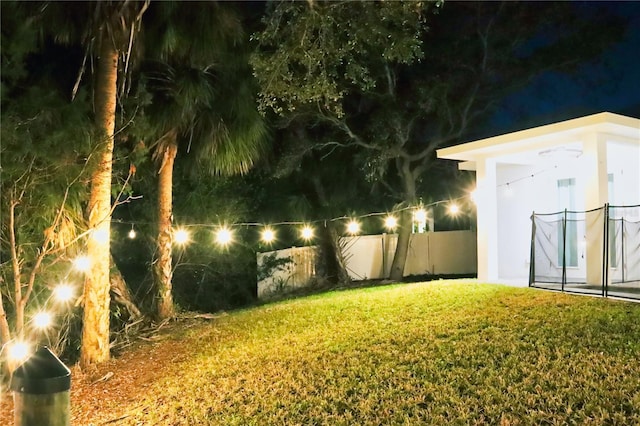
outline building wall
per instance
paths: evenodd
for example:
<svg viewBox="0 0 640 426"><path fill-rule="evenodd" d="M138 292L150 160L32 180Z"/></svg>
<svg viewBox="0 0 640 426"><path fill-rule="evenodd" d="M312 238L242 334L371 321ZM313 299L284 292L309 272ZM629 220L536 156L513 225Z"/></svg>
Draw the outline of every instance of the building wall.
<svg viewBox="0 0 640 426"><path fill-rule="evenodd" d="M609 202L614 205L640 205L640 144L617 142L609 139L607 147L607 167L608 173L613 175L613 194L609 194Z"/></svg>
<svg viewBox="0 0 640 426"><path fill-rule="evenodd" d="M532 166L505 164L499 164L497 171L497 200L498 206L497 210L498 218L497 232L498 236L498 268L499 278L510 280L516 279L524 281L528 280L531 238L531 214L536 208L536 199L533 195L536 191L536 178L529 177L538 170ZM512 182L507 187L506 182Z"/></svg>
<svg viewBox="0 0 640 426"><path fill-rule="evenodd" d="M613 175L613 184L594 189L594 166L599 161L587 152L576 158L552 159L540 161L534 166L497 163L497 202L498 267L500 279L522 279L528 277L529 267L531 228L531 212L542 213L560 212L573 207L562 201L558 194L558 180L563 179L575 179L574 200L573 210L583 211L604 205L603 200L615 205L640 205L640 145L629 142L622 142L596 134L606 145L606 172ZM601 263L602 243L599 236L603 226L604 214L599 212L569 215L577 218L578 250L578 266L567 268L567 278L582 280L589 275L589 281L599 281L597 264L591 274L587 273L588 258L597 259L592 264ZM599 190L599 199L595 201L592 194ZM597 241L589 238L589 234L599 235ZM507 191L506 182L512 182ZM585 141L590 137L585 135Z"/></svg>

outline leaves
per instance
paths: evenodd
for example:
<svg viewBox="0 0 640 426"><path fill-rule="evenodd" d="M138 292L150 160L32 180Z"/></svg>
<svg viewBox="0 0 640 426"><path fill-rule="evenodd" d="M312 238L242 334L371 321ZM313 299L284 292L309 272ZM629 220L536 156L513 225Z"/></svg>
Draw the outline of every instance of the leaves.
<svg viewBox="0 0 640 426"><path fill-rule="evenodd" d="M263 110L270 109L282 116L303 107L314 107L329 111L339 116L343 114L342 101L348 90L367 92L376 86L376 69L385 64L396 63L411 64L422 57L422 45L421 36L426 3L420 2L319 2L310 7L306 3L281 1L276 4L264 20L265 29L251 38L259 45L251 60L255 74L261 86L260 103Z"/></svg>

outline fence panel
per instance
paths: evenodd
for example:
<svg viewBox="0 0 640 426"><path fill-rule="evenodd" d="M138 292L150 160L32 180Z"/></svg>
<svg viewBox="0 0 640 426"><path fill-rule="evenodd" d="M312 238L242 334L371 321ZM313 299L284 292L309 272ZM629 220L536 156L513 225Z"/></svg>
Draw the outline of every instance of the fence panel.
<svg viewBox="0 0 640 426"><path fill-rule="evenodd" d="M477 253L476 232L468 231L445 231L411 235L409 251L405 265L405 276L429 274L475 274L477 270ZM317 251L315 247L303 247L279 250L274 252L256 254L260 278L258 284L258 298L264 298L270 294L305 286L315 274L315 267L317 260ZM354 280L379 279L388 278L397 243L397 234L374 235L346 237L340 238L340 245L345 261L348 274ZM277 259L290 260L282 264L277 264Z"/></svg>
<svg viewBox="0 0 640 426"><path fill-rule="evenodd" d="M607 292L609 296L640 299L640 206L611 206L609 210L609 281Z"/></svg>

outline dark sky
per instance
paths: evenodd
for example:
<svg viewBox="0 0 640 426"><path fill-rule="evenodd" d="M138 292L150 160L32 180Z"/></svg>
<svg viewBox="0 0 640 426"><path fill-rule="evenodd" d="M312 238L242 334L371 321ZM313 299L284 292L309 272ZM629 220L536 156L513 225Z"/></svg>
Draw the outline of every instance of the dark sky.
<svg viewBox="0 0 640 426"><path fill-rule="evenodd" d="M629 26L623 41L613 46L598 60L582 65L574 77L557 73L546 73L538 78L528 87L509 97L488 123L489 133L499 134L600 112L607 111L640 118L640 0L627 2L607 2L605 6L614 12L629 19ZM581 7L592 7L601 2L584 3Z"/></svg>

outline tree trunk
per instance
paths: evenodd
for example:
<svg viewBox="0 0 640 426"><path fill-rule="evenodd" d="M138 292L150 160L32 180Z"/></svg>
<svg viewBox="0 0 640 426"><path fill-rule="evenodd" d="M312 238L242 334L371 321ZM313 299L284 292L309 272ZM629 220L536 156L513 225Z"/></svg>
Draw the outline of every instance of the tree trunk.
<svg viewBox="0 0 640 426"><path fill-rule="evenodd" d="M83 368L109 359L109 323L110 283L109 279L110 261L110 224L112 161L114 140L117 84L118 53L105 29L102 35L101 49L98 64L95 94L96 124L101 132L101 138L97 151L98 163L91 179L91 190L88 208L89 227L93 232L93 237L88 238L87 253L91 261L91 268L85 279L84 294L84 307L80 363ZM108 238L94 238L102 236Z"/></svg>
<svg viewBox="0 0 640 426"><path fill-rule="evenodd" d="M158 225L157 248L157 258L154 264L154 277L158 293L157 312L158 319L162 320L173 317L175 313L172 295L172 191L174 162L177 152L177 133L173 131L167 135L168 140L164 148L159 174L158 203Z"/></svg>
<svg viewBox="0 0 640 426"><path fill-rule="evenodd" d="M398 230L398 238L395 253L390 272L390 279L396 281L401 281L404 276L404 269L408 253L409 244L412 231L413 217L413 213L409 208L401 212ZM400 157L396 161L401 180L404 187L404 195L406 206L414 206L416 203L416 182L417 176L411 168L411 161Z"/></svg>
<svg viewBox="0 0 640 426"><path fill-rule="evenodd" d="M339 245L339 235L333 222L328 222L321 232L321 241L320 239L321 258L324 264L326 278L333 284L348 284L351 280L346 269L346 263ZM330 203L323 184L318 176L314 176L312 179L317 197L319 202L325 209L329 209Z"/></svg>
<svg viewBox="0 0 640 426"><path fill-rule="evenodd" d="M0 292L0 344L3 348L11 339L11 334L6 313L4 307L3 302L2 292ZM0 284L2 284L2 278L0 278Z"/></svg>
<svg viewBox="0 0 640 426"><path fill-rule="evenodd" d="M395 253L390 272L390 279L396 281L402 281L404 274L404 267L406 262L408 251L409 241L411 236L412 226L412 210L405 210L401 212L398 228L398 238Z"/></svg>
<svg viewBox="0 0 640 426"><path fill-rule="evenodd" d="M125 307L129 313L130 319L136 319L143 316L135 303L127 285L114 260L111 256L110 285L111 293L115 302Z"/></svg>
<svg viewBox="0 0 640 426"><path fill-rule="evenodd" d="M320 239L320 251L325 278L332 284L349 284L351 281L346 269L346 263L339 244L339 236L334 223L329 222L326 227L321 228Z"/></svg>

